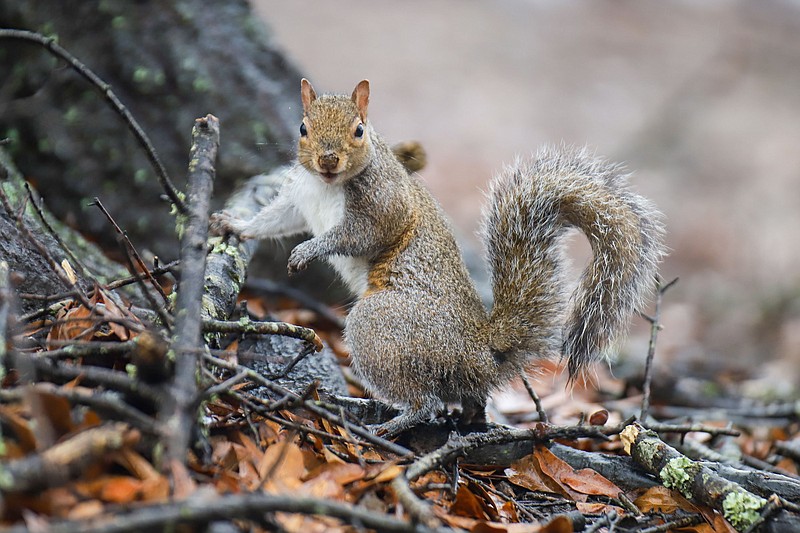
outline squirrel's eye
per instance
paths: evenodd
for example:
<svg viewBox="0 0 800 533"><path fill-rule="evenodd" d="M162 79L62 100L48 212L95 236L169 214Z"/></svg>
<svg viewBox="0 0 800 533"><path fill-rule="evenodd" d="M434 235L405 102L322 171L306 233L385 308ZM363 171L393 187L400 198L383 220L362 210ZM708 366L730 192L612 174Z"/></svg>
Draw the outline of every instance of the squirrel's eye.
<svg viewBox="0 0 800 533"><path fill-rule="evenodd" d="M355 137L358 138L362 138L364 133L364 128L363 124L360 123L357 127L355 131Z"/></svg>
<svg viewBox="0 0 800 533"><path fill-rule="evenodd" d="M307 129L305 123L301 123L300 128L300 133L303 137L307 136Z"/></svg>

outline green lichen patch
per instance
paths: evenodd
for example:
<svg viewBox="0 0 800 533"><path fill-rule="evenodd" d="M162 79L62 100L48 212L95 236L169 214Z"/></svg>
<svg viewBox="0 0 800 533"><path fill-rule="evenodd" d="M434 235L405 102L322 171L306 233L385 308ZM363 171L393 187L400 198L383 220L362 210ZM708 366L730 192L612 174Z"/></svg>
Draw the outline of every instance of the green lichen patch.
<svg viewBox="0 0 800 533"><path fill-rule="evenodd" d="M691 460L682 456L671 459L664 468L660 471L660 477L665 487L676 490L686 497L691 499L691 484L694 474L695 463Z"/></svg>
<svg viewBox="0 0 800 533"><path fill-rule="evenodd" d="M768 501L745 491L731 491L725 497L723 501L723 516L733 527L739 531L745 531L759 518L761 510Z"/></svg>

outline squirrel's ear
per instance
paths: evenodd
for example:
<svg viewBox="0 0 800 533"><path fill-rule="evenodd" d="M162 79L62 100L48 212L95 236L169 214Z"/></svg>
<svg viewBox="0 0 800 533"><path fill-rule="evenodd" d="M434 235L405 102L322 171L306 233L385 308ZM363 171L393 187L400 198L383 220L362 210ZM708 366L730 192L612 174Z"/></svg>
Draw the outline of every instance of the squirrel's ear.
<svg viewBox="0 0 800 533"><path fill-rule="evenodd" d="M312 102L316 100L317 96L311 84L307 79L303 78L301 81L301 99L303 107L304 113L307 113L310 106Z"/></svg>
<svg viewBox="0 0 800 533"><path fill-rule="evenodd" d="M369 102L369 80L363 80L357 85L352 94L352 100L356 105L362 122L366 124L367 118L367 110Z"/></svg>

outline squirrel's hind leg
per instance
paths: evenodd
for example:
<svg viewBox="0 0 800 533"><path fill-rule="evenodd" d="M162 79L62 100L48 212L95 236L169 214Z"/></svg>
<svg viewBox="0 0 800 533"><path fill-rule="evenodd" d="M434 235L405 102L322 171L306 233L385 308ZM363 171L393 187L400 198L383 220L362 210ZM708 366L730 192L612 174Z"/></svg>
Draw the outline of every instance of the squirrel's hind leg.
<svg viewBox="0 0 800 533"><path fill-rule="evenodd" d="M468 398L464 398L462 401L462 411L460 421L460 423L465 425L472 424L480 424L486 422L486 399Z"/></svg>
<svg viewBox="0 0 800 533"><path fill-rule="evenodd" d="M371 426L371 429L377 434L386 438L390 438L398 435L416 426L421 423L426 422L433 418L437 411L442 405L440 401L432 399L419 406L413 406L408 408L399 415L387 422Z"/></svg>

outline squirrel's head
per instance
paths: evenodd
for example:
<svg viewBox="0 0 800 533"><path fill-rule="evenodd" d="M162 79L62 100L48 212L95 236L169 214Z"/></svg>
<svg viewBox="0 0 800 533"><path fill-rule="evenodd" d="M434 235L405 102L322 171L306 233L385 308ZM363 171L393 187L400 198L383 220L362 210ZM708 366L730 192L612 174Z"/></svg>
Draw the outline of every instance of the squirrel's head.
<svg viewBox="0 0 800 533"><path fill-rule="evenodd" d="M367 165L370 153L369 129L367 122L367 109L369 101L369 80L363 80L357 85L350 98L344 95L323 95L318 97L309 81L304 78L301 82L301 97L303 108L303 118L300 128L300 136L298 144L298 161L308 170L319 175L326 183L343 182L361 172Z"/></svg>

